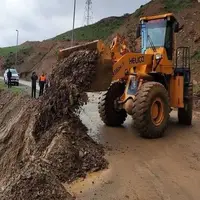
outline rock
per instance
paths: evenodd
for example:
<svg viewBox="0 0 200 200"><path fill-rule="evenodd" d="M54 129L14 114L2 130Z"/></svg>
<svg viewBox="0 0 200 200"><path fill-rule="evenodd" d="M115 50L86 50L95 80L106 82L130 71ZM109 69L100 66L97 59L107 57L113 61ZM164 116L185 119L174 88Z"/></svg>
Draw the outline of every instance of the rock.
<svg viewBox="0 0 200 200"><path fill-rule="evenodd" d="M84 157L84 153L81 151L79 151L79 157L82 158Z"/></svg>
<svg viewBox="0 0 200 200"><path fill-rule="evenodd" d="M196 85L199 83L195 80L193 80L193 84Z"/></svg>

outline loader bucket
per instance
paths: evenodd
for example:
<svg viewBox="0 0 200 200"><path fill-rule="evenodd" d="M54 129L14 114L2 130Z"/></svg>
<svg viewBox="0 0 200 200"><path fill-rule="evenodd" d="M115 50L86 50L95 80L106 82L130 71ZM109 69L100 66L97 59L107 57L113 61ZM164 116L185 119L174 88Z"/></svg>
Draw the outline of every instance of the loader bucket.
<svg viewBox="0 0 200 200"><path fill-rule="evenodd" d="M97 50L98 54L99 52L99 56L96 72L96 77L94 77L94 81L91 86L91 89L87 92L93 92L106 91L109 86L112 80L112 62L111 57L110 48L105 45L102 40L94 40L96 41L89 42L85 44L75 46L60 50L58 56L58 61L63 59L67 57L72 53L75 51L84 50L88 49L89 50Z"/></svg>
<svg viewBox="0 0 200 200"><path fill-rule="evenodd" d="M58 60L60 60L67 57L72 53L75 51L77 51L87 49L93 50L97 49L97 46L98 40L94 41L93 41L85 44L73 46L74 47L69 47L65 49L62 49L59 51Z"/></svg>

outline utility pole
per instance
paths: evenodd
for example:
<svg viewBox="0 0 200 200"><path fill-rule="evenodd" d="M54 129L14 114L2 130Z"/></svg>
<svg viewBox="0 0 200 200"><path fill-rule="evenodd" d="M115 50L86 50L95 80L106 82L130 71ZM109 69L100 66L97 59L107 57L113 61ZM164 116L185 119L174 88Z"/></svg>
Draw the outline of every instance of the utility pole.
<svg viewBox="0 0 200 200"><path fill-rule="evenodd" d="M20 31L16 30L17 34L16 47L16 53L15 66L17 66L18 52L18 42L19 36L19 32Z"/></svg>
<svg viewBox="0 0 200 200"><path fill-rule="evenodd" d="M74 34L75 20L76 6L76 0L74 0L74 6L73 17L73 21L72 34L71 42L71 46L73 46L74 42Z"/></svg>

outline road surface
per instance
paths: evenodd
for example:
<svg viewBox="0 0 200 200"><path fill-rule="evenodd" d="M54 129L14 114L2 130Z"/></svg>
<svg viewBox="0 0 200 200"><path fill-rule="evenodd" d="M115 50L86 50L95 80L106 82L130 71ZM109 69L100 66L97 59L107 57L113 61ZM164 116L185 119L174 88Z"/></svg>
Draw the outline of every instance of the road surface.
<svg viewBox="0 0 200 200"><path fill-rule="evenodd" d="M31 82L30 81L26 81L21 79L20 78L19 83L21 86L26 86L31 87ZM36 89L39 90L39 84L37 83ZM0 80L4 80L4 78L0 76Z"/></svg>
<svg viewBox="0 0 200 200"><path fill-rule="evenodd" d="M97 105L99 93L88 93L90 101L87 105L82 108L81 114L81 118L88 128L90 136L100 143L104 145L106 150L106 157L110 164L109 169L97 173L91 174L84 180L79 180L70 185L63 184L69 192L76 195L78 200L122 200L126 199L135 200L200 200L200 137L200 125L199 114L195 113L192 127L181 126L177 124L177 114L174 110L171 114L171 118L169 126L166 132L165 137L153 140L143 139L137 136L137 132L132 126L132 119L128 117L122 128L112 128L104 126L99 117L97 109ZM30 82L20 80L20 84L30 86Z"/></svg>
<svg viewBox="0 0 200 200"><path fill-rule="evenodd" d="M200 127L199 114L195 113L193 125L192 127L181 126L177 124L177 113L174 111L172 112L169 127L166 133L165 137L153 140L143 139L137 136L137 132L132 126L132 119L129 117L122 128L111 128L104 126L99 117L97 110L98 94L93 94L89 93L91 100L82 110L81 116L82 120L90 130L89 133L96 141L102 143L106 149L106 157L110 164L109 169L90 175L84 180L79 180L70 185L66 184L64 185L71 193L76 195L78 200L122 200L126 199L135 200L200 200L200 194L199 190L200 186L200 134L199 129Z"/></svg>

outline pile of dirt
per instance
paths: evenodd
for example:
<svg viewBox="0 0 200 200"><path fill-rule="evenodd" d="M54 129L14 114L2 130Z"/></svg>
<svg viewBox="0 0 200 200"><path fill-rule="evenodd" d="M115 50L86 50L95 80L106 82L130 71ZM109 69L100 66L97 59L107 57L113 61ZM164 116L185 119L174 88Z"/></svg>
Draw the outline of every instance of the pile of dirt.
<svg viewBox="0 0 200 200"><path fill-rule="evenodd" d="M103 152L101 147L97 146L95 142L86 134L87 128L82 123L78 115L80 110L79 108L87 102L87 94L85 93L90 87L94 79L98 60L98 55L96 52L86 51L80 51L72 54L67 58L65 59L54 68L50 81L51 86L41 100L39 108L40 113L37 117L36 123L33 132L34 136L38 142L38 147L37 152L41 152L52 143L51 138L53 138L54 144L57 143L58 145L53 145L48 153L45 157L54 165L54 169L62 180L71 181L78 176L85 176L89 169L93 171L104 168L106 164L105 160L102 158ZM58 156L53 156L57 154L59 155L59 162L54 162ZM66 156L70 161L66 166ZM51 140L47 140L48 137Z"/></svg>
<svg viewBox="0 0 200 200"><path fill-rule="evenodd" d="M41 99L40 109L39 107L40 112L34 132L38 134L39 133L48 128L54 123L62 119L66 120L66 119L74 117L76 114L73 112L87 101L85 90L87 92L95 76L97 61L98 63L98 56L97 52L85 51L80 51L72 53L68 58L66 58L54 68L53 72L50 78L50 87Z"/></svg>
<svg viewBox="0 0 200 200"><path fill-rule="evenodd" d="M103 147L92 140L87 134L87 127L84 126L79 118L79 112L83 104L87 102L87 94L85 93L90 87L95 76L98 57L97 53L85 50L73 53L68 58L57 64L54 69L51 78L51 85L45 95L38 101L31 100L27 97L19 96L17 102L13 103L15 97L11 97L10 104L19 105L14 109L21 109L20 113L13 113L9 129L6 123L1 124L3 132L0 136L0 175L1 179L0 184L2 189L0 199L59 199L73 199L65 190L62 185L63 182L71 182L79 177L85 177L87 172L91 172L106 168L108 164L104 157L104 152ZM3 105L2 109L6 113L7 108ZM23 104L19 101L23 99ZM1 94L0 98L4 98Z"/></svg>
<svg viewBox="0 0 200 200"><path fill-rule="evenodd" d="M57 199L62 200L71 200L75 199L68 193L67 193L65 189L60 183L52 172L49 166L44 162L40 160L38 160L27 164L27 166L22 169L21 173L13 178L13 181L10 181L8 186L4 190L2 195L0 195L1 200L16 199L24 200L26 199L45 200L43 199L53 200Z"/></svg>

